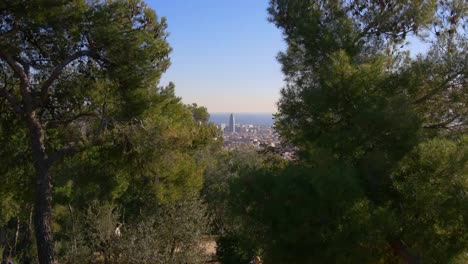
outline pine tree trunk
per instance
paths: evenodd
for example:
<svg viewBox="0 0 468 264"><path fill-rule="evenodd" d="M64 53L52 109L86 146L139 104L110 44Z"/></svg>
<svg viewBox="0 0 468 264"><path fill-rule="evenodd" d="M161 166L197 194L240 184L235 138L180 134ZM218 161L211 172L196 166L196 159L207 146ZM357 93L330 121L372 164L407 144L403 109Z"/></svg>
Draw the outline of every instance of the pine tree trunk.
<svg viewBox="0 0 468 264"><path fill-rule="evenodd" d="M35 116L35 112L33 112L27 116L28 125L31 138L31 142L32 152L36 174L35 199L35 206L34 223L39 262L41 264L57 264L54 253L54 245L51 223L51 185L49 173L49 168L46 157L43 139L44 139L44 133L41 125Z"/></svg>
<svg viewBox="0 0 468 264"><path fill-rule="evenodd" d="M19 237L20 223L19 217L17 217L16 228L15 236L14 238L12 252L12 256L15 257L16 255L18 240Z"/></svg>
<svg viewBox="0 0 468 264"><path fill-rule="evenodd" d="M73 243L72 248L72 253L75 254L77 250L77 244L76 235L77 237L75 225L75 220L73 212L73 209L70 203L69 202L68 207L72 224Z"/></svg>

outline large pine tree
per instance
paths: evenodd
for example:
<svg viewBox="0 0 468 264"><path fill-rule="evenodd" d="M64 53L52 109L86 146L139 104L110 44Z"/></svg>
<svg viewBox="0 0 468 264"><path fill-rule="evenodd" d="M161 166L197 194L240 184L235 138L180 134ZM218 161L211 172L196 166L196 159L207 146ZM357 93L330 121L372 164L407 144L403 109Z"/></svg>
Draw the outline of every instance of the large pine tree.
<svg viewBox="0 0 468 264"><path fill-rule="evenodd" d="M56 263L51 221L52 195L52 181L51 168L66 155L73 155L88 145L99 144L104 130L121 122L135 123L151 102L148 98L148 87L154 86L169 64L168 55L171 49L166 41L166 23L141 1L62 1L1 1L0 6L0 70L3 76L0 96L8 105L1 109L11 111L9 118L16 119L15 124L23 128L29 140L30 151L35 173L34 223L39 263Z"/></svg>
<svg viewBox="0 0 468 264"><path fill-rule="evenodd" d="M233 210L243 222L247 232L264 253L265 261L269 263L434 263L448 263L467 250L467 203L466 138L467 86L466 35L465 26L467 5L462 1L376 1L372 0L352 1L327 1L271 0L269 9L271 21L283 31L288 50L278 55L285 77L286 85L281 92L276 127L285 143L296 146L299 153L298 160L285 168L252 170L233 182L231 202ZM411 58L404 50L409 35L425 37L432 45L427 54Z"/></svg>

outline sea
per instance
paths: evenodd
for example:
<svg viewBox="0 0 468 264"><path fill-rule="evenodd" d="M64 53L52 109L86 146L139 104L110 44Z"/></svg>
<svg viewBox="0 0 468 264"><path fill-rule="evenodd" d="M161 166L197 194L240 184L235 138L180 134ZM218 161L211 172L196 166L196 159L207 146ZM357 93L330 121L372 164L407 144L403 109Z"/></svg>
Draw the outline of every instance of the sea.
<svg viewBox="0 0 468 264"><path fill-rule="evenodd" d="M255 125L272 126L274 122L273 113L248 113L242 112L244 113L233 113L235 118L236 124L247 125ZM229 124L229 119L231 112L217 112L215 113L210 113L210 121L219 124L223 123L225 124Z"/></svg>

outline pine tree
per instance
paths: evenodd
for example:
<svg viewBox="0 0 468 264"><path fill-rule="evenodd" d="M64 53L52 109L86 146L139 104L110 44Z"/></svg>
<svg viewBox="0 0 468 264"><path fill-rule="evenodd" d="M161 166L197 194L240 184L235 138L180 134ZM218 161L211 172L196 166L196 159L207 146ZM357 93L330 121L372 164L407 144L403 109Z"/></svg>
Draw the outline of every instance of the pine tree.
<svg viewBox="0 0 468 264"><path fill-rule="evenodd" d="M0 93L0 97L7 102L8 108L29 138L29 145L35 173L35 189L34 222L38 253L40 263L56 263L51 223L52 195L52 179L51 170L55 164L66 156L78 153L84 146L98 144L104 130L121 122L136 122L149 102L146 96L149 85L154 85L169 65L168 55L170 49L166 41L166 25L164 19L158 19L155 13L140 1L58 1L3 1L0 5L1 33L0 46L0 69L4 77Z"/></svg>
<svg viewBox="0 0 468 264"><path fill-rule="evenodd" d="M245 230L253 229L252 239L264 253L265 261L273 263L393 263L401 261L405 263L431 263L450 262L467 249L466 198L466 151L463 136L466 132L466 58L462 54L467 45L462 36L466 5L458 1L338 1L295 1L271 0L270 5L270 20L282 30L288 51L278 54L287 85L282 89L276 126L284 142L296 146L299 152L299 159L285 168L269 168L247 171L231 184L231 208L243 223ZM402 49L408 36L430 34L433 24L437 30L428 41L433 41L431 51L413 59Z"/></svg>

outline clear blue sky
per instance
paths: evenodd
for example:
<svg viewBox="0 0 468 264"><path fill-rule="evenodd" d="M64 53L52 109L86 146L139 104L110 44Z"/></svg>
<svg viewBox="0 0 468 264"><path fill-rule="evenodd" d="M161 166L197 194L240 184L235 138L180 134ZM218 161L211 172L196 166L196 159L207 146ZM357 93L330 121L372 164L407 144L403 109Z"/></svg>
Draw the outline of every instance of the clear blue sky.
<svg viewBox="0 0 468 264"><path fill-rule="evenodd" d="M276 112L276 102L279 98L279 92L283 84L283 76L276 58L277 53L286 48L280 32L275 26L267 21L267 14L268 0L147 0L148 5L157 11L158 16L166 16L168 23L170 35L168 39L173 49L171 56L172 66L163 76L160 84L164 85L171 81L176 84L176 93L186 103L195 103L207 107L209 112ZM428 47L414 37L409 37L410 46L405 47L414 55L426 51Z"/></svg>
<svg viewBox="0 0 468 264"><path fill-rule="evenodd" d="M166 16L170 35L168 40L172 47L171 60L172 64L170 68L163 76L161 84L167 84L170 80L176 84L176 93L186 103L196 103L207 107L210 112L276 112L275 104L279 97L279 91L283 84L283 76L275 57L278 52L286 47L282 39L281 32L272 24L267 21L267 12L268 0L147 0L148 5L157 11L158 16Z"/></svg>

